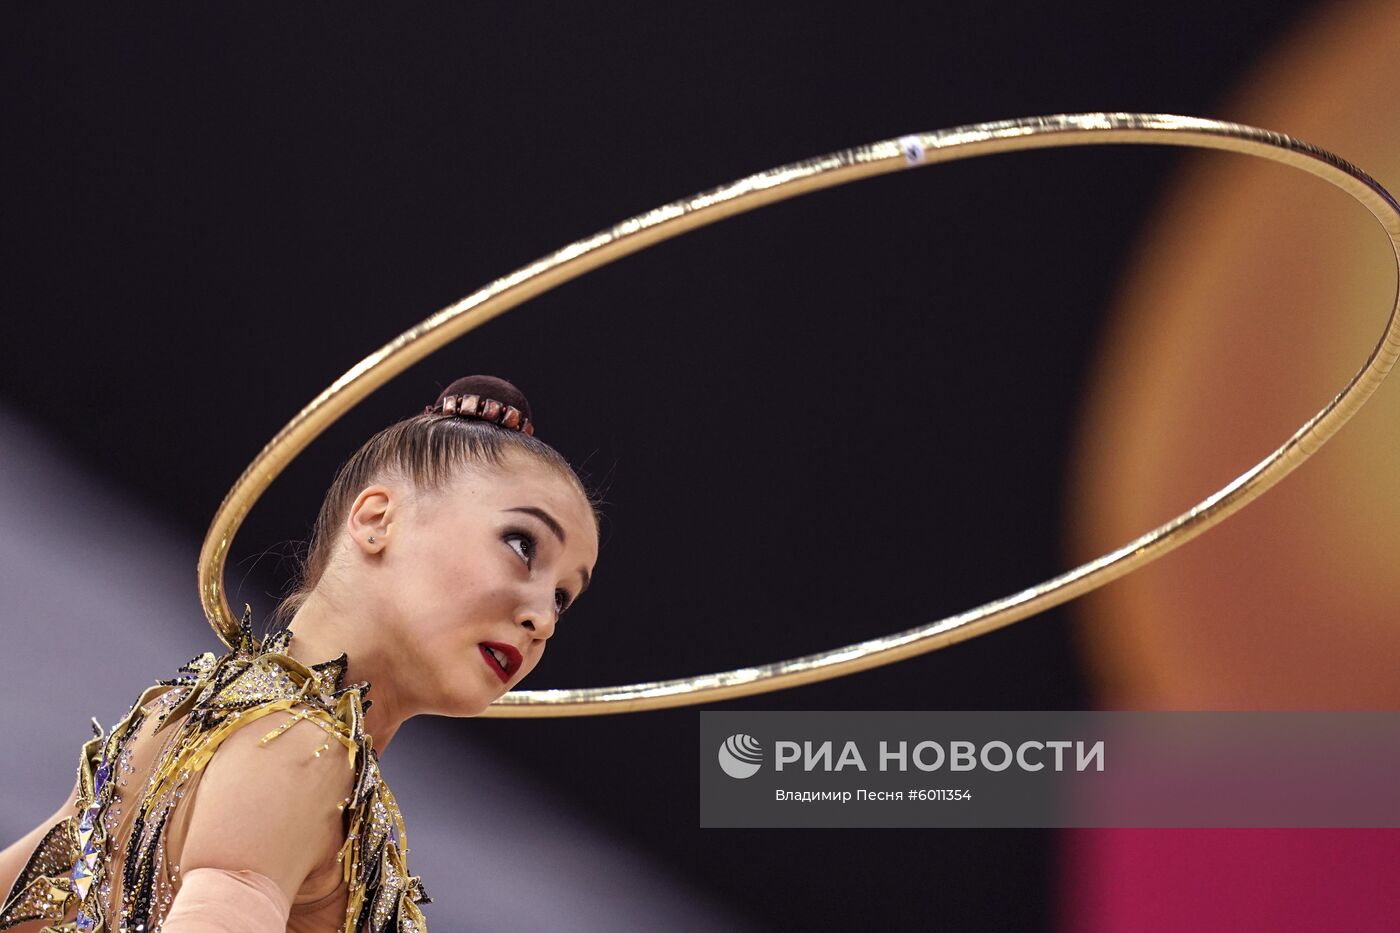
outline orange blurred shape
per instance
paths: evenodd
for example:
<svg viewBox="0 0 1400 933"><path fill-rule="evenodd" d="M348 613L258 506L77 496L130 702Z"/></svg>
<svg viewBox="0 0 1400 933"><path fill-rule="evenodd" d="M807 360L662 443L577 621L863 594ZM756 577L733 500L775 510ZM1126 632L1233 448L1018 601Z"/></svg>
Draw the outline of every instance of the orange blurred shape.
<svg viewBox="0 0 1400 933"><path fill-rule="evenodd" d="M1236 154L1188 156L1123 284L1085 405L1074 465L1067 547L1076 564L1129 540L1198 502L1262 459L1343 388L1383 331L1395 288L1393 258L1384 234L1365 210L1323 182L1294 170ZM1081 638L1106 707L1204 709L1392 708L1400 704L1400 374L1393 372L1365 407L1314 457L1267 494L1194 542L1075 604ZM1326 148L1363 167L1394 193L1400 186L1400 3L1324 7L1273 54L1222 118L1278 130Z"/></svg>
<svg viewBox="0 0 1400 933"><path fill-rule="evenodd" d="M1323 182L1290 169L1234 154L1188 155L1126 276L1084 408L1073 469L1066 546L1075 565L1119 545L1184 511L1262 459L1329 401L1359 368L1382 331L1396 285L1389 245L1369 213ZM1319 452L1267 494L1209 532L1144 569L1070 604L1102 707L1129 709L1392 709L1400 702L1400 373L1393 372L1363 409ZM1373 830L1077 830L1062 834L1060 925L1067 931L1168 930L1400 930L1400 830ZM1400 2L1320 5L1254 72L1240 94L1216 116L1283 132L1336 152L1400 193Z"/></svg>

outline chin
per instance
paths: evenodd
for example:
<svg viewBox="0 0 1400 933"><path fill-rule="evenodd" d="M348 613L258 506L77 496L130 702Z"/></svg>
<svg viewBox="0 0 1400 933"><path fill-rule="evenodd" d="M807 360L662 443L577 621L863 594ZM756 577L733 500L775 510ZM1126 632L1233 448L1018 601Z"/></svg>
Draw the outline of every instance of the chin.
<svg viewBox="0 0 1400 933"><path fill-rule="evenodd" d="M478 716L485 712L498 697L494 696L483 697L479 696L463 697L460 702L454 704L454 716L463 717L473 717ZM507 691L502 691L500 695L504 695Z"/></svg>
<svg viewBox="0 0 1400 933"><path fill-rule="evenodd" d="M437 715L453 718L470 718L480 716L490 705L489 701L474 700L476 701L456 701L443 704Z"/></svg>

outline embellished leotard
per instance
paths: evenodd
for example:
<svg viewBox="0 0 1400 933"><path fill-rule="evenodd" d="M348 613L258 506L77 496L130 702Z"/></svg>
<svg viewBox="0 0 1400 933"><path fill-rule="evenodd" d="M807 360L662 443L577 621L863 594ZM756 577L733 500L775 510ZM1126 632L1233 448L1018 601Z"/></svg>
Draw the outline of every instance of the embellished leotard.
<svg viewBox="0 0 1400 933"><path fill-rule="evenodd" d="M422 933L427 926L417 905L428 901L418 878L410 874L404 860L407 849L402 818L393 796L381 776L371 738L363 730L366 683L345 685L346 656L308 667L286 654L292 635L285 630L262 640L252 635L247 612L238 647L223 656L205 653L181 669L181 676L146 689L121 723L82 746L75 812L52 827L36 847L0 908L0 930L36 919L63 933L158 933L181 887L179 857L204 770L221 744L236 731L262 720L260 743L271 743L302 721L322 729L325 741L313 753L342 756L348 767L349 796L323 803L342 812L344 840L334 864L312 873L290 905L287 930L357 933ZM236 873L267 884L264 876Z"/></svg>

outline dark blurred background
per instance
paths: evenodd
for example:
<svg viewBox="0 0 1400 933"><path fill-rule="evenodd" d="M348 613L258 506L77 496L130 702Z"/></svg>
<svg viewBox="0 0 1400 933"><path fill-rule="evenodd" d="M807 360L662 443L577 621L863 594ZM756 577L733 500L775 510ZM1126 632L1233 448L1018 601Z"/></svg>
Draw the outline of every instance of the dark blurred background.
<svg viewBox="0 0 1400 933"><path fill-rule="evenodd" d="M130 693L216 643L194 599L196 545L226 490L259 448L312 397L362 357L447 303L557 247L665 202L771 166L910 132L1011 117L1098 109L1215 116L1228 87L1312 5L1187 2L1152 6L619 4L189 5L174 11L10 5L0 24L5 344L0 402L187 540L188 611L162 653L128 674ZM607 517L597 575L528 687L596 686L709 672L823 650L959 612L1069 569L1058 548L1068 447L1078 399L1124 262L1182 156L1171 148L1097 147L986 158L867 181L728 220L588 275L478 330L387 385L326 433L276 482L240 532L229 566L230 601L263 617L282 591L335 467L375 429L418 410L457 375L494 372L528 392L541 432L604 494ZM751 831L698 829L696 709L582 719L439 721L419 725L425 746L447 748L470 737L716 903L760 929L1052 929L1058 900L1052 831ZM1076 709L1093 703L1061 614L1053 612L943 651L834 682L724 704L753 709ZM414 865L432 890L472 887L447 864ZM457 820L400 795L409 820ZM434 930L469 925L429 908ZM462 787L462 812L483 804Z"/></svg>

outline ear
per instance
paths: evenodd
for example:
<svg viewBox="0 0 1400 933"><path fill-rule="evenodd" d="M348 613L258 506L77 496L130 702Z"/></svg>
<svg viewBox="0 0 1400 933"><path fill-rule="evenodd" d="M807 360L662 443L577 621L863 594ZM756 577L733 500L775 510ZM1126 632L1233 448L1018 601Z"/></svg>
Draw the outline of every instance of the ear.
<svg viewBox="0 0 1400 933"><path fill-rule="evenodd" d="M374 484L361 491L349 508L346 523L346 529L354 543L366 553L378 553L386 545L395 519L400 508L400 493L385 484Z"/></svg>

